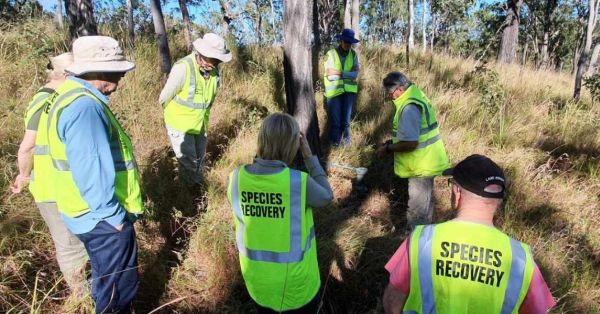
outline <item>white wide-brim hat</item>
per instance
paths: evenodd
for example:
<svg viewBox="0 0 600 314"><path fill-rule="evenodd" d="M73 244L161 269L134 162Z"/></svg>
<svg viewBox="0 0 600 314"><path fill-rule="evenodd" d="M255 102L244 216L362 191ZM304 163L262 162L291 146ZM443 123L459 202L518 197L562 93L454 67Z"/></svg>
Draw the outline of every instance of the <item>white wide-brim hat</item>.
<svg viewBox="0 0 600 314"><path fill-rule="evenodd" d="M86 73L119 72L127 72L133 70L135 67L134 63L126 60L123 54L123 51L116 40L107 36L84 36L76 39L73 43L73 63L69 66L65 70L75 75L81 75Z"/></svg>
<svg viewBox="0 0 600 314"><path fill-rule="evenodd" d="M206 33L203 38L199 38L194 41L193 44L194 49L203 56L210 58L218 59L223 62L229 62L232 58L232 54L226 47L224 39L218 35L213 33Z"/></svg>

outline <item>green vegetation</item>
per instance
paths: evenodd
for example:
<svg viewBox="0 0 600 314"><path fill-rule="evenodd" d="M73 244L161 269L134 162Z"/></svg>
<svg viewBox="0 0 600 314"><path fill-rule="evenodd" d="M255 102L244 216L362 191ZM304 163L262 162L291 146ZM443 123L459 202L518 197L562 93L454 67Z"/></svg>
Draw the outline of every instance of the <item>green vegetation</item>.
<svg viewBox="0 0 600 314"><path fill-rule="evenodd" d="M411 54L411 67L407 69L402 52L394 48L362 48L361 55L360 93L352 128L353 146L325 151L324 160L370 168L365 180L370 192L363 198L353 189L351 173L331 168L329 175L335 198L333 205L315 211L319 260L325 289L323 312L382 312L381 295L388 276L382 267L405 237L404 230L392 226L404 224L404 212L390 212L391 160L376 160L373 145L386 139L392 124L393 106L386 101L379 82L390 70L402 70L427 93L437 108L443 139L453 163L472 153L484 153L497 161L508 171L511 192L496 222L508 234L531 245L540 268L558 302L555 313L600 313L600 159L600 108L586 94L579 103L571 102L572 82L569 74L489 63L483 69L474 62L441 54ZM140 291L135 306L140 314L164 305L158 312L248 312L252 309L239 272L230 208L225 198L228 175L234 166L252 161L258 127L266 113L284 110L282 51L278 48L245 47L235 51L235 61L222 67L222 86L211 116L205 187L199 196L176 184L176 172L157 100L161 87L156 48L151 39L140 36L128 56L136 61L136 71L127 75L111 100L111 106L131 136L142 173L147 216L136 225L140 248ZM7 191L0 200L0 312L30 313L90 312L90 298L68 300L46 228L29 195L10 196ZM15 156L22 134L22 116L27 102L44 81L45 55L66 51L67 39L46 20L26 20L15 26L5 27L0 33L0 189L5 192L16 173ZM449 191L443 178L436 179L436 222L450 218ZM322 135L326 128L322 91L319 83L316 96ZM174 58L184 57L183 38L175 37L171 47Z"/></svg>

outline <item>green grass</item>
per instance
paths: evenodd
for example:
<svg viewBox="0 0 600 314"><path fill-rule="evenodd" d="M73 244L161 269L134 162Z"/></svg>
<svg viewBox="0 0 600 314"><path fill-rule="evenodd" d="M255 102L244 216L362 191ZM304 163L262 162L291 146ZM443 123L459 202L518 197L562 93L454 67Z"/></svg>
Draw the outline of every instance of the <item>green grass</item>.
<svg viewBox="0 0 600 314"><path fill-rule="evenodd" d="M537 262L558 302L556 313L600 313L600 197L600 133L596 129L600 116L600 107L592 105L587 94L580 103L571 103L571 75L489 63L486 71L475 71L475 62L439 54L411 55L411 68L406 68L402 52L392 48L362 48L361 57L360 93L352 126L352 147L325 150L325 160L370 168L365 180L370 194L360 198L352 186L350 173L333 168L328 174L336 197L329 207L314 210L322 281L326 284L323 312L382 312L381 295L387 279L383 265L403 240L404 233L393 225L403 225L404 213L390 212L391 160L377 160L372 145L387 139L394 107L385 100L379 83L388 71L401 70L426 91L438 110L441 132L449 155L453 163L472 153L484 153L500 163L510 176L510 195L495 222L508 234L531 245ZM125 51L136 63L136 71L127 75L111 99L111 106L132 138L142 176L147 217L137 225L140 254L141 288L135 306L143 314L162 305L161 312L246 312L252 310L239 270L230 209L225 196L228 174L235 166L250 162L255 153L257 128L266 114L285 109L281 49L249 47L235 50L236 59L222 68L222 85L211 115L206 175L207 184L202 191L189 191L175 182L177 173L157 100L161 85L155 45L150 38L138 38L135 51ZM0 201L0 312L90 312L90 298L69 299L53 255L52 241L29 195L10 196L6 192ZM16 173L16 153L22 133L22 116L25 105L44 81L45 53L62 53L67 45L64 35L45 22L27 21L15 26L3 26L0 36L0 186L4 192ZM436 221L450 218L449 192L443 179L436 180ZM316 95L322 138L326 131L326 115L323 105L322 89L318 83ZM183 38L171 38L172 55L178 58L184 56Z"/></svg>

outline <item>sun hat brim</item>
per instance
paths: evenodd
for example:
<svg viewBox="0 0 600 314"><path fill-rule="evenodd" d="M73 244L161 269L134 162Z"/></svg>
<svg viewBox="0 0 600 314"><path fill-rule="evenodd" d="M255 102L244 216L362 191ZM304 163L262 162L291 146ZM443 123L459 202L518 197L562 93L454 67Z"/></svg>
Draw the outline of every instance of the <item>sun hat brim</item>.
<svg viewBox="0 0 600 314"><path fill-rule="evenodd" d="M80 75L88 73L107 73L124 72L128 72L134 70L135 64L129 61L123 60L124 61L119 61L87 62L75 62L66 68L66 71L75 75Z"/></svg>
<svg viewBox="0 0 600 314"><path fill-rule="evenodd" d="M337 35L336 38L336 39L341 40L354 44L360 42L358 39L347 37L341 35Z"/></svg>
<svg viewBox="0 0 600 314"><path fill-rule="evenodd" d="M215 50L211 49L204 44L203 39L198 39L200 40L196 40L193 44L194 49L203 56L220 60L222 62L227 62L231 61L232 57L231 51L223 54L223 53L216 52Z"/></svg>

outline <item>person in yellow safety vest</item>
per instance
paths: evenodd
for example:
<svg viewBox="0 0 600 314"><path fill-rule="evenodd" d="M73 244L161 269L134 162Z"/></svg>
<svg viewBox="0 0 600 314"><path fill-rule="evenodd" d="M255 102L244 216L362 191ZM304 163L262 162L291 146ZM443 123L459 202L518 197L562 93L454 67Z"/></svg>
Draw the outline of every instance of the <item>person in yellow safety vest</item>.
<svg viewBox="0 0 600 314"><path fill-rule="evenodd" d="M376 152L381 159L388 154L393 153L394 159L394 171L396 175L393 181L394 194L401 195L400 190L408 184L407 224L410 230L416 225L431 223L434 206L433 190L434 178L448 168L448 158L441 138L435 110L431 103L422 90L408 80L406 76L399 72L391 72L383 79L383 86L395 106L395 113L392 125L392 139L379 146Z"/></svg>
<svg viewBox="0 0 600 314"><path fill-rule="evenodd" d="M229 176L228 198L232 207L241 271L248 291L259 313L316 313L320 302L320 288L321 284L317 259L316 244L312 208L321 207L330 203L333 197L327 177L316 156L312 154L306 138L300 133L298 124L289 114L275 113L268 116L263 122L258 135L258 151L254 163L236 168ZM310 174L287 167L293 161L299 148L304 158L304 163Z"/></svg>
<svg viewBox="0 0 600 314"><path fill-rule="evenodd" d="M159 96L159 102L164 109L164 118L171 144L179 164L179 175L190 188L195 189L202 181L202 166L207 144L207 134L210 111L220 85L220 76L218 67L221 62L229 62L233 56L226 47L224 39L213 33L208 33L202 38L197 39L193 42L194 52L176 62L169 75L168 79Z"/></svg>
<svg viewBox="0 0 600 314"><path fill-rule="evenodd" d="M86 263L88 259L84 246L75 235L70 232L60 217L52 191L52 186L56 183L49 177L52 170L52 164L48 154L46 130L47 120L47 114L44 109L48 106L50 97L66 78L65 68L73 62L73 55L69 52L51 58L48 67L48 83L38 90L29 104L25 113L25 133L18 151L18 163L19 173L11 186L12 193L19 193L28 185L37 207L49 230L54 243L57 261L64 278L72 293L83 295L85 286L85 277L84 272Z"/></svg>
<svg viewBox="0 0 600 314"><path fill-rule="evenodd" d="M121 48L114 38L103 36L83 36L76 39L72 45L74 61L66 70L71 76L57 88L48 108L48 148L53 167L51 176L55 183L54 194L58 209L65 224L83 243L90 258L92 274L91 278L92 294L96 313L129 313L138 289L137 241L133 224L143 211L139 173L134 154L131 140L115 117L109 106L108 96L115 92L123 75L134 69L135 65L125 59Z"/></svg>
<svg viewBox="0 0 600 314"><path fill-rule="evenodd" d="M358 55L351 45L360 42L355 37L355 32L351 29L344 29L341 34L336 36L339 41L338 47L330 50L326 54L324 82L325 94L327 101L329 128L329 140L332 145L337 146L341 144L346 145L350 145L350 124L353 107L356 100L358 89L357 79L360 67Z"/></svg>
<svg viewBox="0 0 600 314"><path fill-rule="evenodd" d="M471 155L443 174L453 176L448 181L451 186L451 207L457 210L456 219L440 224L418 226L402 244L385 267L391 276L382 298L386 313L484 313L497 314L522 313L544 314L556 304L534 260L529 246L510 237L493 226L493 216L501 205L506 192L505 176L501 168L489 158L481 155Z"/></svg>

